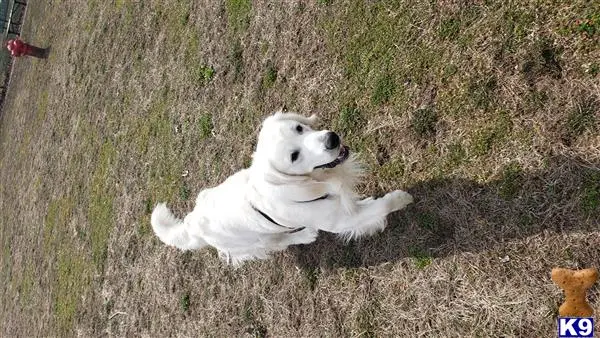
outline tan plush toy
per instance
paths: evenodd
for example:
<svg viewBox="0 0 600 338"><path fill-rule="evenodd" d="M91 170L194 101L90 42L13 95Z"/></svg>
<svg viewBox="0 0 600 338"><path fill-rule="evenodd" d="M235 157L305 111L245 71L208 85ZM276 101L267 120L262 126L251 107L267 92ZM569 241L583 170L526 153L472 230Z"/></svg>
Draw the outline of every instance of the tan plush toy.
<svg viewBox="0 0 600 338"><path fill-rule="evenodd" d="M592 268L577 271L563 268L553 268L551 275L552 279L558 286L564 290L565 297L565 301L559 308L559 316L564 317L591 317L593 313L593 308L586 302L586 290L592 286L598 278L598 269Z"/></svg>

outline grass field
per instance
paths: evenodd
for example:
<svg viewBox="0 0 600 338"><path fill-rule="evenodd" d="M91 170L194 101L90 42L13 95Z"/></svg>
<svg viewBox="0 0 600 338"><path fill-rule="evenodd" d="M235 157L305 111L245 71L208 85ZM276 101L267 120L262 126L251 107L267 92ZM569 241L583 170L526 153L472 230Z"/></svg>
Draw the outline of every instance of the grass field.
<svg viewBox="0 0 600 338"><path fill-rule="evenodd" d="M52 51L47 60L17 59L0 121L0 336L122 336L385 337L398 336L459 337L554 337L555 319L563 295L549 278L552 266L579 268L600 266L600 3L589 1L342 1L326 0L273 2L241 0L211 1L30 1L21 37ZM390 218L389 227L377 236L344 244L325 233L312 245L291 248L267 261L249 263L236 270L223 265L212 250L182 253L157 241L148 223L154 203L165 200L179 216L192 209L196 194L249 164L261 119L282 106L304 114L319 113L324 125L340 131L349 147L360 152L369 172L360 189L363 194L378 194L394 189L406 189L414 195L417 203ZM593 308L600 312L600 289L597 284L588 295Z"/></svg>

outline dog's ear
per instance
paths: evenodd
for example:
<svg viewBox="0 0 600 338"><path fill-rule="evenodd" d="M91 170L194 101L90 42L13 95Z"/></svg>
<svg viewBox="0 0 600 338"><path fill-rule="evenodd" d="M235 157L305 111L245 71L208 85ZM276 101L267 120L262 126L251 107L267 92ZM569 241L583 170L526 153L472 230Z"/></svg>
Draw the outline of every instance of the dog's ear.
<svg viewBox="0 0 600 338"><path fill-rule="evenodd" d="M270 116L267 120L273 119L274 120L292 120L307 125L312 126L316 123L318 119L317 115L314 114L309 117L303 116L299 114L291 112L276 111L274 115Z"/></svg>
<svg viewBox="0 0 600 338"><path fill-rule="evenodd" d="M308 119L310 122L307 124L312 126L315 125L317 123L318 123L319 118L318 117L316 114L312 114Z"/></svg>
<svg viewBox="0 0 600 338"><path fill-rule="evenodd" d="M281 114L283 114L288 113L288 109L286 105L284 105L286 104L282 105L279 109L274 112L274 115Z"/></svg>

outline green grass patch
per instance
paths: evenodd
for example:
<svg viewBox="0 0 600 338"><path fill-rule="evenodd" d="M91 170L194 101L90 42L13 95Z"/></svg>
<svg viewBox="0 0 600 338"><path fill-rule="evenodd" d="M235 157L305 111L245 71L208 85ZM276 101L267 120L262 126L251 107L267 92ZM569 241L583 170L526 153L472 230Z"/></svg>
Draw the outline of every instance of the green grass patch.
<svg viewBox="0 0 600 338"><path fill-rule="evenodd" d="M139 156L143 156L153 149L155 144L161 141L170 144L172 137L172 125L169 119L166 111L169 103L166 93L161 96L154 99L147 113L139 118L135 118L130 122L134 127L127 143L131 145L136 151Z"/></svg>
<svg viewBox="0 0 600 338"><path fill-rule="evenodd" d="M58 330L63 336L67 336L73 333L78 312L78 308L83 294L89 284L89 272L85 269L90 264L82 253L75 248L65 244L58 254L53 294L54 306L54 318Z"/></svg>
<svg viewBox="0 0 600 338"><path fill-rule="evenodd" d="M498 186L497 190L500 197L504 199L509 200L515 198L521 190L522 185L523 181L523 175L521 166L515 163L511 163L504 168L500 181L498 182Z"/></svg>
<svg viewBox="0 0 600 338"><path fill-rule="evenodd" d="M199 64L192 68L192 75L194 82L201 86L204 86L208 84L212 79L215 73L215 71L213 67L206 65Z"/></svg>
<svg viewBox="0 0 600 338"><path fill-rule="evenodd" d="M169 27L175 31L172 32L181 32L185 26L189 23L190 15L191 13L190 2L186 1L176 1L178 2L166 3L161 4L162 8L160 9L160 13L166 17L165 19L168 23L167 27Z"/></svg>
<svg viewBox="0 0 600 338"><path fill-rule="evenodd" d="M150 218L149 216L144 216L146 217L142 217L139 225L136 229L136 232L138 236L142 238L151 236L153 235L153 231L151 227Z"/></svg>
<svg viewBox="0 0 600 338"><path fill-rule="evenodd" d="M445 84L446 83L455 75L459 72L459 68L456 65L452 64L448 64L446 65L445 65L442 71L442 80Z"/></svg>
<svg viewBox="0 0 600 338"><path fill-rule="evenodd" d="M340 110L338 122L338 127L340 131L347 135L357 132L364 124L366 119L355 103L351 103L342 106Z"/></svg>
<svg viewBox="0 0 600 338"><path fill-rule="evenodd" d="M592 37L600 32L600 13L596 12L588 15L583 19L577 20L575 28L576 32L585 34L590 37Z"/></svg>
<svg viewBox="0 0 600 338"><path fill-rule="evenodd" d="M589 215L600 214L600 173L594 172L587 175L583 183L582 191L581 196L581 207L585 214Z"/></svg>
<svg viewBox="0 0 600 338"><path fill-rule="evenodd" d="M164 31L167 37L165 41L165 50L178 50L181 46L186 44L186 39L188 39L188 33L192 27L189 23L191 13L190 2L186 1L178 1L174 2L161 2L155 7L154 19L156 26L164 27ZM128 10L126 14L130 18L125 21L131 26L127 27L131 30L136 29L134 12ZM132 1L128 1L124 4L129 7Z"/></svg>
<svg viewBox="0 0 600 338"><path fill-rule="evenodd" d="M206 86L213 78L216 70L210 65L203 63L199 56L200 44L200 37L196 31L187 31L187 47L185 50L185 59L189 74L190 74L192 81L200 86Z"/></svg>
<svg viewBox="0 0 600 338"><path fill-rule="evenodd" d="M391 75L386 73L387 74L381 74L379 78L376 80L375 87L371 96L371 102L375 105L381 105L389 102L396 90L396 86L395 81Z"/></svg>
<svg viewBox="0 0 600 338"><path fill-rule="evenodd" d="M60 244L62 237L67 230L67 226L72 216L74 205L74 201L70 198L63 197L51 200L47 208L43 228L43 248L45 253L52 254L57 249Z"/></svg>
<svg viewBox="0 0 600 338"><path fill-rule="evenodd" d="M330 35L332 35L331 44L342 50L346 61L346 75L350 80L364 81L372 76L374 70L386 69L392 58L392 48L396 39L393 31L397 28L390 19L383 6L370 6L360 2L356 2L349 5L346 16L337 21L331 23L328 28ZM334 32L347 31L349 39L343 41L338 41L333 38ZM397 35L405 29L396 32Z"/></svg>
<svg viewBox="0 0 600 338"><path fill-rule="evenodd" d="M228 26L230 31L234 33L241 33L245 31L248 27L250 22L250 16L252 8L252 2L249 0L226 0L225 4L226 8Z"/></svg>
<svg viewBox="0 0 600 338"><path fill-rule="evenodd" d="M504 112L499 112L496 116L491 125L489 125L475 131L471 141L471 150L474 155L478 156L482 156L486 155L492 151L494 145L499 144L508 137L512 128L512 121L509 115Z"/></svg>
<svg viewBox="0 0 600 338"><path fill-rule="evenodd" d="M156 202L166 202L171 201L178 197L179 197L181 182L181 175L180 164L169 165L164 159L155 169L151 170L148 184L152 190L153 200Z"/></svg>
<svg viewBox="0 0 600 338"><path fill-rule="evenodd" d="M189 188L185 182L184 180L180 187L179 196L181 200L189 200L189 199L191 192L190 188Z"/></svg>
<svg viewBox="0 0 600 338"><path fill-rule="evenodd" d="M403 176L405 171L405 165L403 160L399 157L395 157L385 163L380 167L378 171L379 177L383 180L391 182L400 180Z"/></svg>
<svg viewBox="0 0 600 338"><path fill-rule="evenodd" d="M190 293L188 292L184 292L180 297L180 308L183 313L185 313L189 312L190 304Z"/></svg>
<svg viewBox="0 0 600 338"><path fill-rule="evenodd" d="M213 128L214 128L212 120L212 115L205 113L200 116L198 123L200 138L204 139L210 137L212 134Z"/></svg>
<svg viewBox="0 0 600 338"><path fill-rule="evenodd" d="M482 156L488 154L491 150L495 140L496 136L492 128L485 128L480 130L476 131L473 140L472 150L475 155Z"/></svg>
<svg viewBox="0 0 600 338"><path fill-rule="evenodd" d="M438 34L441 39L448 40L454 40L458 37L460 30L460 19L456 18L449 18L442 21L438 30Z"/></svg>
<svg viewBox="0 0 600 338"><path fill-rule="evenodd" d="M145 237L149 236L153 233L150 222L150 218L154 207L154 203L153 198L149 197L144 200L143 209L144 214L140 217L140 221L138 227L136 228L138 237Z"/></svg>
<svg viewBox="0 0 600 338"><path fill-rule="evenodd" d="M278 70L277 69L273 64L269 63L266 68L263 75L262 82L263 88L271 88L275 83L277 79L278 74Z"/></svg>
<svg viewBox="0 0 600 338"><path fill-rule="evenodd" d="M34 270L34 265L30 260L23 267L22 276L18 286L19 296L19 302L23 308L26 308L32 306L32 302L34 301L33 296L35 284L36 273Z"/></svg>
<svg viewBox="0 0 600 338"><path fill-rule="evenodd" d="M343 57L344 75L347 81L347 86L342 86L344 95L362 96L365 91L371 91L371 104L378 105L391 102L392 97L397 94L400 88L395 81L407 81L421 83L432 73L432 67L436 66L441 54L436 47L417 38L423 35L420 26L421 19L425 19L423 12L406 3L398 2L369 2L360 1L347 4L340 15L328 16L321 21L329 47L337 54ZM393 100L393 103L399 105L405 101Z"/></svg>
<svg viewBox="0 0 600 338"><path fill-rule="evenodd" d="M179 14L179 23L181 26L185 26L188 25L191 13L190 10L189 6L187 6L183 8L183 9Z"/></svg>
<svg viewBox="0 0 600 338"><path fill-rule="evenodd" d="M134 135L133 142L138 144L143 149L143 153L149 163L148 169L145 174L147 178L147 188L152 204L171 201L179 195L181 190L183 166L181 158L181 135L176 134L173 122L168 110L173 99L169 91L165 90L162 94L154 98L146 116L142 117L139 122L140 130Z"/></svg>
<svg viewBox="0 0 600 338"><path fill-rule="evenodd" d="M197 31L188 31L187 42L187 47L185 50L185 59L189 66L193 66L195 62L197 62L198 57L198 53L200 50L200 37Z"/></svg>
<svg viewBox="0 0 600 338"><path fill-rule="evenodd" d="M107 253L108 239L111 231L114 226L114 198L113 175L112 171L115 164L117 152L114 145L109 141L105 141L100 150L97 164L91 180L90 195L87 215L89 224L90 238L89 238L92 250L92 258L94 263L99 271L103 271Z"/></svg>
<svg viewBox="0 0 600 338"><path fill-rule="evenodd" d="M373 89L373 93L371 96L371 102L375 105L381 105L389 102L392 97L396 91L396 83L393 77L389 74L381 74L375 82L375 89Z"/></svg>
<svg viewBox="0 0 600 338"><path fill-rule="evenodd" d="M351 150L357 153L364 153L370 149L374 149L377 145L378 140L377 140L375 135L373 134L366 135L359 130L355 133L350 134L344 139L344 143L349 146Z"/></svg>
<svg viewBox="0 0 600 338"><path fill-rule="evenodd" d="M448 169L455 168L462 164L466 160L467 156L466 150L462 146L462 145L458 143L448 145L448 154L445 161L445 165Z"/></svg>
<svg viewBox="0 0 600 338"><path fill-rule="evenodd" d="M35 122L36 126L41 126L45 119L48 108L49 95L47 89L43 89L40 93L38 100L36 117L35 118Z"/></svg>
<svg viewBox="0 0 600 338"><path fill-rule="evenodd" d="M414 260L414 264L417 269L423 269L431 264L433 260L433 257L424 251L418 248L410 248L409 253L412 257Z"/></svg>
<svg viewBox="0 0 600 338"><path fill-rule="evenodd" d="M145 212L148 216L149 215L152 213L154 206L151 199L149 198L145 200Z"/></svg>
<svg viewBox="0 0 600 338"><path fill-rule="evenodd" d="M438 219L434 214L427 212L422 212L418 214L417 213L416 219L417 225L422 228L431 231L435 230L437 226L439 220Z"/></svg>
<svg viewBox="0 0 600 338"><path fill-rule="evenodd" d="M521 43L534 28L533 26L536 19L535 14L530 10L515 6L512 8L508 9L502 13L503 20L499 21L496 30L502 35L504 40L502 45L503 53L510 53L515 51L517 45Z"/></svg>
<svg viewBox="0 0 600 338"><path fill-rule="evenodd" d="M491 106L494 102L494 98L495 96L494 92L497 86L497 81L496 77L491 75L484 76L486 77L472 79L469 85L468 92L471 101L476 108L486 109Z"/></svg>
<svg viewBox="0 0 600 338"><path fill-rule="evenodd" d="M414 112L412 116L410 121L412 130L420 137L427 137L431 136L435 134L435 130L438 119L437 113L434 109L430 108L422 108Z"/></svg>

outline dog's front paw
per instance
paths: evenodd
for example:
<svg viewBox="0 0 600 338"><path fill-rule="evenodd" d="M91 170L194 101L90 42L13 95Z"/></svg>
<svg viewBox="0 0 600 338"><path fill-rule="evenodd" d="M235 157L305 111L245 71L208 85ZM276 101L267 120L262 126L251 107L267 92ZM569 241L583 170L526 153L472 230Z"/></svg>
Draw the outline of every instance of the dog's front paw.
<svg viewBox="0 0 600 338"><path fill-rule="evenodd" d="M400 190L396 190L385 195L385 197L389 202L389 212L397 211L404 208L409 204L413 203L414 199L409 193Z"/></svg>

